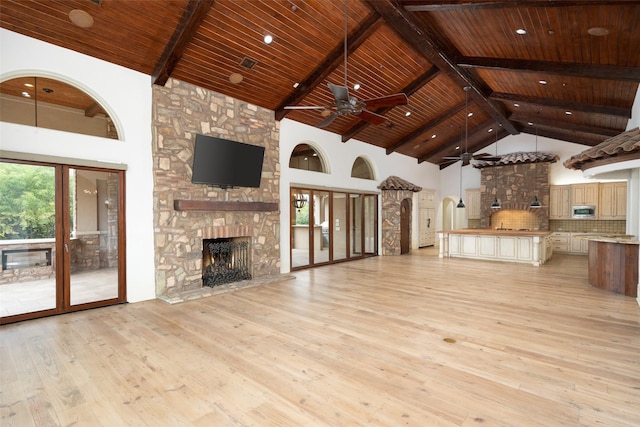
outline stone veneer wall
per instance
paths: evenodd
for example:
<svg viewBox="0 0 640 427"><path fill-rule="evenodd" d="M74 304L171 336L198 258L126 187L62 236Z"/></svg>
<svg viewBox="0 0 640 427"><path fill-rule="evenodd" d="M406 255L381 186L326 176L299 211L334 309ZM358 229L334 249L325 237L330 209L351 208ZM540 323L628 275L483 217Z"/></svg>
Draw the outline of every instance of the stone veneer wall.
<svg viewBox="0 0 640 427"><path fill-rule="evenodd" d="M411 229L412 219L411 215L413 203L413 191L407 190L382 190L382 210L381 214L382 218L381 232L382 238L382 255L401 255L401 202L405 199L409 199L410 212L409 229L410 237L411 242Z"/></svg>
<svg viewBox="0 0 640 427"><path fill-rule="evenodd" d="M501 204L501 209L527 210L535 214L538 218L538 230L549 230L549 208L550 198L549 175L549 162L521 164L520 163L491 167L481 168L481 217L480 222L483 229L490 228L490 216L498 210L490 208L496 196ZM537 195L542 208L530 208L529 206L535 195Z"/></svg>
<svg viewBox="0 0 640 427"><path fill-rule="evenodd" d="M280 274L279 241L280 237L279 212L228 211L220 212L174 210L174 200L238 201L247 202L279 202L279 123L275 120L273 111L265 109L170 78L165 87L153 86L153 129L154 223L156 280L156 296L170 296L202 288L202 239L215 236L247 233L251 239L252 274L253 278ZM260 188L236 188L225 190L191 183L194 140L198 133L266 147Z"/></svg>

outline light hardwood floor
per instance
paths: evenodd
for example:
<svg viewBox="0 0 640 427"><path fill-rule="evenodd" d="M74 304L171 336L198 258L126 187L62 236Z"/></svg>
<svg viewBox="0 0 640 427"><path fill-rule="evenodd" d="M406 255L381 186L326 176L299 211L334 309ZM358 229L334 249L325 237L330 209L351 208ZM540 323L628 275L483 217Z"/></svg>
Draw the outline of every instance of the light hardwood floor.
<svg viewBox="0 0 640 427"><path fill-rule="evenodd" d="M587 257L558 255L542 267L459 259L438 259L435 250L429 249L398 257L379 257L297 272L294 279L175 305L154 301L109 307L0 327L2 372L0 402L1 426L123 426L482 426L638 426L640 421L640 309L633 298L610 294L587 285Z"/></svg>

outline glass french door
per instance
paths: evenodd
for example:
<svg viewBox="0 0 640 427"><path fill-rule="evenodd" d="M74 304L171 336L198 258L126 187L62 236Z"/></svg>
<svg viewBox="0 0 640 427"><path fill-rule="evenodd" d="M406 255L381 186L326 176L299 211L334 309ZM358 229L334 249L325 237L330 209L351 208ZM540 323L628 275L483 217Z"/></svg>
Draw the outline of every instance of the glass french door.
<svg viewBox="0 0 640 427"><path fill-rule="evenodd" d="M0 322L6 323L117 303L126 301L125 286L123 199L124 171L76 167L62 165L8 161L3 159L0 165L0 190L11 188L0 202L0 214L3 225L0 231L0 251L2 255L2 269L0 273Z"/></svg>
<svg viewBox="0 0 640 427"><path fill-rule="evenodd" d="M313 189L291 188L291 266L292 270L335 262L359 259L377 254L377 194L348 193Z"/></svg>

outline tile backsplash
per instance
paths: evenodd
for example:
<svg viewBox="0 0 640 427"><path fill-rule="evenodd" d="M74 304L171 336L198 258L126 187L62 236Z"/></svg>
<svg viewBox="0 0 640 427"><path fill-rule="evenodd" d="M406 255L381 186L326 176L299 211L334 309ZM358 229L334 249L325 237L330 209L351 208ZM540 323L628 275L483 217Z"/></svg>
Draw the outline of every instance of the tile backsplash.
<svg viewBox="0 0 640 427"><path fill-rule="evenodd" d="M626 234L626 220L550 220L550 231L577 232L600 232L620 234Z"/></svg>

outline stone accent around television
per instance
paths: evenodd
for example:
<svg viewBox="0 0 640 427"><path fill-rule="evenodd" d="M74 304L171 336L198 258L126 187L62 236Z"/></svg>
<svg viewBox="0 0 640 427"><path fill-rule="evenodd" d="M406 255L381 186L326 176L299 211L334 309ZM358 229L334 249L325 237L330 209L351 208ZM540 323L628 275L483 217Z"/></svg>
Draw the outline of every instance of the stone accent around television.
<svg viewBox="0 0 640 427"><path fill-rule="evenodd" d="M257 279L280 274L280 234L279 211L200 211L196 210L178 211L174 209L174 200L199 200L229 202L260 202L279 203L279 125L272 111L170 78L165 86L153 86L153 125L154 223L156 282L156 296L165 298L202 288L202 240L211 234L211 230L249 230L251 242L252 277ZM265 153L260 188L234 188L225 190L191 182L194 142L197 133L265 147ZM242 288L242 281L232 289Z"/></svg>

